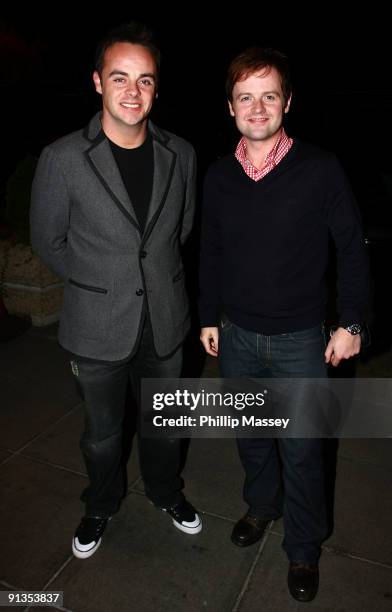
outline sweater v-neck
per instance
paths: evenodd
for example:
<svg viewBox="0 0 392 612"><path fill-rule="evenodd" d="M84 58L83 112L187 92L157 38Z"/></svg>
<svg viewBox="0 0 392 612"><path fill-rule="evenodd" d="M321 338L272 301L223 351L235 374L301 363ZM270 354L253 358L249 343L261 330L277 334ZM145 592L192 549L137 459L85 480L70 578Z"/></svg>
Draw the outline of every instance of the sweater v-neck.
<svg viewBox="0 0 392 612"><path fill-rule="evenodd" d="M295 138L291 147L289 151L275 167L262 178L256 181L247 175L240 162L236 158L234 152L232 155L232 160L235 165L237 169L243 177L248 185L253 185L255 189L259 189L260 184L264 185L268 183L272 179L282 171L284 171L286 167L291 161L296 154L300 142Z"/></svg>

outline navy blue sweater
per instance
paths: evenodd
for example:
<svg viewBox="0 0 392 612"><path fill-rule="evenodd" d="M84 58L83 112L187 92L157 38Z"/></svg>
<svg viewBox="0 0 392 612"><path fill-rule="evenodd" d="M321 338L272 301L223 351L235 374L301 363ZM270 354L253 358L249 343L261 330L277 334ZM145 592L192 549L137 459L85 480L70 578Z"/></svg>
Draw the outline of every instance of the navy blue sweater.
<svg viewBox="0 0 392 612"><path fill-rule="evenodd" d="M246 329L266 334L276 334L306 329L324 320L327 296L326 277L330 233L336 246L338 281L338 310L341 326L361 321L368 298L369 275L367 254L362 234L358 209L353 194L339 162L333 154L295 140L288 154L271 172L257 183L249 178L233 154L220 159L209 168L205 181L204 193L200 278L201 283L200 314L202 326L217 326L222 311L236 324Z"/></svg>

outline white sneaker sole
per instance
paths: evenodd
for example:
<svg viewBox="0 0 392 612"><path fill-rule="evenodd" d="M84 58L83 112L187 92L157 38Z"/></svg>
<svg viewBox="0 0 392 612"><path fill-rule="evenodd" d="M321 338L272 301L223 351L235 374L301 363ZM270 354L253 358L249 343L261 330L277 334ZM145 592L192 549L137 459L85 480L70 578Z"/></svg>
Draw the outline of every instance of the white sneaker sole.
<svg viewBox="0 0 392 612"><path fill-rule="evenodd" d="M98 549L99 548L102 541L102 536L98 541L92 548L85 551L82 551L77 548L75 544L75 538L73 538L72 543L72 551L75 557L79 558L80 559L84 559L88 558L94 554Z"/></svg>
<svg viewBox="0 0 392 612"><path fill-rule="evenodd" d="M192 535L195 535L201 532L202 528L202 522L201 518L197 515L197 524L195 525L191 524L185 525L178 522L174 519L172 519L173 525L178 529L185 533Z"/></svg>

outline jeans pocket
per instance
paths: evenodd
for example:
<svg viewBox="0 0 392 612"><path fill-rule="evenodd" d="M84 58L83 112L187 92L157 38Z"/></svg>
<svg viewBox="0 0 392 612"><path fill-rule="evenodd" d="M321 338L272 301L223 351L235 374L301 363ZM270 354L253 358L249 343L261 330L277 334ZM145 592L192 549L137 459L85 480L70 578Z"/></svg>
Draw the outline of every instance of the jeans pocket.
<svg viewBox="0 0 392 612"><path fill-rule="evenodd" d="M322 341L324 342L323 326L321 324L317 325L317 326L303 330L292 332L288 334L289 338L293 341L299 344L309 344L316 343Z"/></svg>
<svg viewBox="0 0 392 612"><path fill-rule="evenodd" d="M72 373L75 377L78 377L79 375L79 369L78 364L76 361L72 360L70 362Z"/></svg>
<svg viewBox="0 0 392 612"><path fill-rule="evenodd" d="M223 332L229 330L233 325L233 324L224 313L221 318L220 327L220 331Z"/></svg>

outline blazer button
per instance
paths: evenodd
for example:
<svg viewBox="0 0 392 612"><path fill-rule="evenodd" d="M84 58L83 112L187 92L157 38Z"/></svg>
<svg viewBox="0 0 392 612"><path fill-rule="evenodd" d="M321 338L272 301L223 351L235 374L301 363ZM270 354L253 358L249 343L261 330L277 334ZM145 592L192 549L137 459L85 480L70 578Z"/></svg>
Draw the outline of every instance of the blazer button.
<svg viewBox="0 0 392 612"><path fill-rule="evenodd" d="M145 258L147 256L147 252L144 250L143 249L140 253L140 258Z"/></svg>
<svg viewBox="0 0 392 612"><path fill-rule="evenodd" d="M142 296L144 293L143 289L139 289L136 291L136 295L138 296Z"/></svg>

